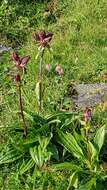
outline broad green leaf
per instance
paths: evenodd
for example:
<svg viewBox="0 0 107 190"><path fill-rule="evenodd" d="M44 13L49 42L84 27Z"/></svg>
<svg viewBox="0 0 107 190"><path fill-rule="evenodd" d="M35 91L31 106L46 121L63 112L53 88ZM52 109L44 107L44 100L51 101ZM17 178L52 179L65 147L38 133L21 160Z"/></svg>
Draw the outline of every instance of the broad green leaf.
<svg viewBox="0 0 107 190"><path fill-rule="evenodd" d="M67 190L70 190L71 187L77 188L78 186L78 177L77 172L72 172L74 173L70 176L69 183Z"/></svg>
<svg viewBox="0 0 107 190"><path fill-rule="evenodd" d="M49 126L48 125L44 125L42 126L38 129L35 129L35 132L38 133L43 132L47 132L49 128Z"/></svg>
<svg viewBox="0 0 107 190"><path fill-rule="evenodd" d="M32 148L30 148L30 154L35 164L40 168L42 167L45 162L48 162L46 161L50 158L51 154L50 152L47 152L47 147L49 143L52 136L51 134L49 137L38 137L39 141L39 145Z"/></svg>
<svg viewBox="0 0 107 190"><path fill-rule="evenodd" d="M31 158L27 163L22 164L20 168L20 174L22 175L23 174L34 166L34 162Z"/></svg>
<svg viewBox="0 0 107 190"><path fill-rule="evenodd" d="M50 146L48 148L49 152L51 152L52 156L52 158L57 159L55 160L59 161L59 153L56 145L52 144L50 144Z"/></svg>
<svg viewBox="0 0 107 190"><path fill-rule="evenodd" d="M80 185L80 187L76 190L93 190L93 186L95 189L96 185L96 178L93 178L85 184L84 185Z"/></svg>
<svg viewBox="0 0 107 190"><path fill-rule="evenodd" d="M94 138L94 142L98 149L98 151L99 153L102 147L104 142L105 132L105 126L102 127L98 129Z"/></svg>
<svg viewBox="0 0 107 190"><path fill-rule="evenodd" d="M74 120L74 116L72 119L66 119L62 126L61 125L61 129L66 128L72 124L75 119Z"/></svg>
<svg viewBox="0 0 107 190"><path fill-rule="evenodd" d="M98 157L98 152L92 143L89 141L87 146L88 150L88 157L91 162L95 162Z"/></svg>
<svg viewBox="0 0 107 190"><path fill-rule="evenodd" d="M25 116L31 121L37 125L40 125L38 126L42 125L41 126L47 124L48 123L47 119L46 119L38 114L27 110L28 111L24 111Z"/></svg>
<svg viewBox="0 0 107 190"><path fill-rule="evenodd" d="M33 122L34 122L34 120L31 114L26 112L25 110L24 112L24 116L25 114L26 118Z"/></svg>
<svg viewBox="0 0 107 190"><path fill-rule="evenodd" d="M46 116L47 120L50 121L57 118L57 117L61 117L64 118L66 116L71 116L69 117L76 115L78 113L70 112L59 112L49 115Z"/></svg>
<svg viewBox="0 0 107 190"><path fill-rule="evenodd" d="M62 122L58 119L55 119L50 121L49 120L48 124L56 123L60 123Z"/></svg>
<svg viewBox="0 0 107 190"><path fill-rule="evenodd" d="M85 157L81 148L78 144L74 137L70 133L64 134L62 131L58 130L59 141L62 143L65 148L75 156L78 158L85 159Z"/></svg>
<svg viewBox="0 0 107 190"><path fill-rule="evenodd" d="M39 137L39 142L42 150L43 150L44 152L47 147L52 137L52 132L49 137Z"/></svg>
<svg viewBox="0 0 107 190"><path fill-rule="evenodd" d="M37 146L36 146L32 148L30 148L30 154L33 160L36 164L37 165L39 165L39 161L37 156L38 154L37 150Z"/></svg>
<svg viewBox="0 0 107 190"><path fill-rule="evenodd" d="M6 153L1 156L0 157L0 164L12 163L13 162L17 160L23 156L23 153L21 152L16 151L18 150L8 150Z"/></svg>
<svg viewBox="0 0 107 190"><path fill-rule="evenodd" d="M44 162L44 158L42 150L40 144L38 147L38 156L37 154L38 160L38 166L41 168Z"/></svg>
<svg viewBox="0 0 107 190"><path fill-rule="evenodd" d="M94 190L106 190L106 186L104 182L105 181L99 180L97 184L96 185L96 189Z"/></svg>
<svg viewBox="0 0 107 190"><path fill-rule="evenodd" d="M77 144L81 146L81 142L85 143L85 141L82 135L77 133L75 130L73 133L73 135L75 139L75 140L79 143Z"/></svg>
<svg viewBox="0 0 107 190"><path fill-rule="evenodd" d="M32 139L26 139L23 144L24 145L29 145L34 143L40 140L38 140L38 137L37 137L36 137Z"/></svg>
<svg viewBox="0 0 107 190"><path fill-rule="evenodd" d="M78 171L82 171L83 169L79 166L71 162L63 162L65 163L53 164L52 167L53 169L60 170L65 170Z"/></svg>

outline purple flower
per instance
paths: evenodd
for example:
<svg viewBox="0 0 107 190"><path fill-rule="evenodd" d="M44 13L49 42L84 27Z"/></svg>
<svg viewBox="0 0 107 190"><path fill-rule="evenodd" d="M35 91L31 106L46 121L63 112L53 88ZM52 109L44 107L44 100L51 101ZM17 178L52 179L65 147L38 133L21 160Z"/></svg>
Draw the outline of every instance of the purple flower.
<svg viewBox="0 0 107 190"><path fill-rule="evenodd" d="M51 64L46 64L45 68L47 72L50 72L52 68Z"/></svg>
<svg viewBox="0 0 107 190"><path fill-rule="evenodd" d="M58 75L64 75L64 71L63 68L59 65L57 65L55 70Z"/></svg>
<svg viewBox="0 0 107 190"><path fill-rule="evenodd" d="M15 63L15 66L19 69L26 69L26 66L30 59L30 56L25 56L21 57L15 52L14 51L12 55L12 59Z"/></svg>
<svg viewBox="0 0 107 190"><path fill-rule="evenodd" d="M39 45L40 47L44 47L49 46L49 43L52 39L53 33L49 33L45 34L47 33L43 30L39 31L38 33L34 32L33 35L33 37Z"/></svg>
<svg viewBox="0 0 107 190"><path fill-rule="evenodd" d="M90 122L92 115L92 109L87 107L86 108L84 112L84 120L87 124L89 120Z"/></svg>

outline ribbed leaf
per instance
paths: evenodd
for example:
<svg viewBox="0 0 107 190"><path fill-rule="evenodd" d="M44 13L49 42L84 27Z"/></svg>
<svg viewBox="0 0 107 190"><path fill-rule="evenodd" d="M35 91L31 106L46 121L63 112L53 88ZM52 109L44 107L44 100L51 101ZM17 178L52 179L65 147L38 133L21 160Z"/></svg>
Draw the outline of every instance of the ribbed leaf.
<svg viewBox="0 0 107 190"><path fill-rule="evenodd" d="M71 176L70 175L69 184L67 190L70 190L72 186L73 187L76 188L78 187L78 177L77 172L73 172Z"/></svg>
<svg viewBox="0 0 107 190"><path fill-rule="evenodd" d="M38 159L37 154L38 156L37 147L36 146L32 148L30 148L30 153L32 158L34 162L38 165Z"/></svg>
<svg viewBox="0 0 107 190"><path fill-rule="evenodd" d="M8 151L4 154L1 156L0 157L0 164L12 163L13 162L17 160L23 156L23 153L21 152L16 151L18 150L10 150Z"/></svg>
<svg viewBox="0 0 107 190"><path fill-rule="evenodd" d="M44 160L44 158L42 150L39 144L38 149L38 163L39 167L42 167Z"/></svg>
<svg viewBox="0 0 107 190"><path fill-rule="evenodd" d="M42 138L38 137L39 141L39 145L32 148L30 148L30 154L35 164L40 168L41 168L46 161L50 158L51 154L50 152L47 152L47 147L49 143L52 136L51 134L49 137L40 137Z"/></svg>
<svg viewBox="0 0 107 190"><path fill-rule="evenodd" d="M44 125L40 127L38 128L40 129L35 129L36 134L37 133L49 131L48 128L49 130L49 126L48 125Z"/></svg>
<svg viewBox="0 0 107 190"><path fill-rule="evenodd" d="M60 123L62 122L58 119L54 119L50 121L49 120L48 124L56 123Z"/></svg>
<svg viewBox="0 0 107 190"><path fill-rule="evenodd" d="M88 148L87 146L88 150L88 156L91 161L92 162L96 161L96 160L98 157L98 151L97 150L91 142L89 140L88 144Z"/></svg>
<svg viewBox="0 0 107 190"><path fill-rule="evenodd" d="M46 117L48 121L50 121L57 118L57 117L61 117L64 118L66 116L71 116L69 117L76 115L76 113L72 112L57 112L57 113L49 115Z"/></svg>
<svg viewBox="0 0 107 190"><path fill-rule="evenodd" d="M75 130L73 133L73 135L75 139L78 143L78 145L81 145L81 142L85 143L84 139L82 135L77 133Z"/></svg>
<svg viewBox="0 0 107 190"><path fill-rule="evenodd" d="M77 190L93 190L93 185L95 188L96 184L96 180L97 179L93 178L85 184L80 186Z"/></svg>
<svg viewBox="0 0 107 190"><path fill-rule="evenodd" d="M53 168L57 170L65 170L78 171L82 171L82 168L79 166L78 166L75 164L71 162L63 162L65 163L53 164L52 167Z"/></svg>
<svg viewBox="0 0 107 190"><path fill-rule="evenodd" d="M81 148L78 144L74 137L70 133L64 134L62 131L58 130L59 141L62 143L65 148L75 156L78 158L84 159L83 158L85 159L85 157Z"/></svg>
<svg viewBox="0 0 107 190"><path fill-rule="evenodd" d="M42 125L41 126L44 125L48 123L47 119L46 119L43 117L39 115L38 114L27 110L28 111L24 111L25 116L31 121L37 125L40 125L38 126Z"/></svg>
<svg viewBox="0 0 107 190"><path fill-rule="evenodd" d="M49 143L52 137L52 132L49 137L44 137L40 138L39 136L39 141L40 145L44 152Z"/></svg>
<svg viewBox="0 0 107 190"><path fill-rule="evenodd" d="M30 145L38 141L38 137L36 137L32 139L28 139L24 141L23 145Z"/></svg>
<svg viewBox="0 0 107 190"><path fill-rule="evenodd" d="M27 163L22 164L20 168L20 174L22 175L23 174L34 166L34 162L31 158Z"/></svg>
<svg viewBox="0 0 107 190"><path fill-rule="evenodd" d="M49 152L51 152L53 158L57 160L58 162L59 160L59 153L56 145L52 144L51 143L48 149Z"/></svg>
<svg viewBox="0 0 107 190"><path fill-rule="evenodd" d="M94 138L94 142L97 147L99 152L100 152L100 151L102 147L104 142L105 132L105 126L102 127L98 129L96 134Z"/></svg>

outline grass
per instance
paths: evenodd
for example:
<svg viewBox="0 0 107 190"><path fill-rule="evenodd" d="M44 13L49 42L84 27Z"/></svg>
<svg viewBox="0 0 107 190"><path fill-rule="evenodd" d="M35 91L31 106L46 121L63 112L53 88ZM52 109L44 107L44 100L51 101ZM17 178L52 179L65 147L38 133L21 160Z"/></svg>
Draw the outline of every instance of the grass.
<svg viewBox="0 0 107 190"><path fill-rule="evenodd" d="M38 76L38 59L36 59L37 51L37 47L32 38L32 32L42 28L48 31L52 31L54 35L51 45L52 49L51 55L47 51L45 55L43 75L44 79L44 104L43 115L45 116L62 109L64 103L64 98L67 91L67 86L71 83L92 83L107 82L107 14L107 5L106 0L75 0L55 0L54 3L38 1L15 1L8 1L8 4L3 3L3 0L0 4L0 15L1 19L0 24L0 43L3 44L12 45L13 50L15 46L22 46L18 52L22 55L25 54L31 55L31 59L28 65L28 70L23 82L23 97L25 110L32 110L33 112L37 112L37 102L35 90ZM11 52L5 53L0 57L0 79L1 87L0 85L1 94L0 101L1 105L0 109L1 113L0 130L0 151L5 147L5 151L12 139L16 142L20 139L20 134L16 134L11 128L16 128L20 125L18 98L16 87L14 83L14 78L11 71L13 64L11 60ZM30 190L32 189L33 179L29 172L23 177L19 177L17 174L18 168L21 162L21 161L8 165L2 166L0 170L0 186L1 190L6 190L23 189ZM68 179L69 173L65 172L55 172L47 174L41 174L36 179L36 184L35 189L64 190L68 188ZM107 121L107 106L102 106L100 105L94 109L94 123L95 127L105 125ZM64 76L62 77L57 76L55 72L55 66L58 64L62 65L64 72ZM45 69L45 64L52 64L52 72L47 76ZM72 102L70 102L70 110L72 110ZM32 124L28 121L30 128ZM48 179L43 181L43 179ZM106 189L106 184L104 188Z"/></svg>

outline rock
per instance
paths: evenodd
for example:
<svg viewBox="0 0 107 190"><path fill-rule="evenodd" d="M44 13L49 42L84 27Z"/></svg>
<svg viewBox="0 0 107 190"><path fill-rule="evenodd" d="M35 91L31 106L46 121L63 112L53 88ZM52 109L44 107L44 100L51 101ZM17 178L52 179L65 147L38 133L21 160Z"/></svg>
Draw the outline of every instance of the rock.
<svg viewBox="0 0 107 190"><path fill-rule="evenodd" d="M13 49L11 48L13 47L5 47L7 46L0 45L0 54L5 53L3 52L7 52Z"/></svg>
<svg viewBox="0 0 107 190"><path fill-rule="evenodd" d="M21 49L19 48L21 47L17 47L19 46L12 48L14 47L7 47L3 45L0 45L0 55L4 54L3 53L11 51L12 49L17 50Z"/></svg>
<svg viewBox="0 0 107 190"><path fill-rule="evenodd" d="M76 95L72 95L72 99L74 106L75 107L84 109L86 107L93 107L98 104L102 102L103 102L107 101L107 83L97 83L93 84L79 84L74 86L75 91L77 92Z"/></svg>

